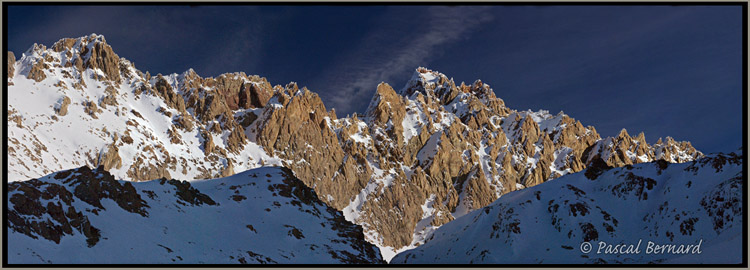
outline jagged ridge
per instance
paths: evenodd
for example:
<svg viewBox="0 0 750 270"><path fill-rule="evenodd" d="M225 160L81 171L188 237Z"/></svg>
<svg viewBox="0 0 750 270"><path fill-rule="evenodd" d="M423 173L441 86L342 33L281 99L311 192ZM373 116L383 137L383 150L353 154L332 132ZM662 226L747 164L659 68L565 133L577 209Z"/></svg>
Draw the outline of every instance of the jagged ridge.
<svg viewBox="0 0 750 270"><path fill-rule="evenodd" d="M119 178L138 181L161 178L203 179L231 175L234 171L272 164L286 165L307 185L314 188L325 202L344 212L348 220L364 226L369 241L381 247L388 260L395 252L421 245L434 229L457 217L487 205L505 193L531 186L590 167L602 169L662 159L671 162L687 162L703 155L686 142L677 142L670 138L652 145L646 143L643 135L632 137L624 131L615 137L601 138L595 129L562 113L553 116L547 112L516 111L508 108L487 84L477 81L470 85L458 85L443 74L420 67L403 89L397 92L384 82L380 84L364 116L337 118L334 110L327 111L318 95L293 83L272 87L264 78L237 73L221 75L215 78L202 78L190 69L182 74L152 76L136 69L132 63L116 55L101 35L61 40L49 49L36 44L13 65L9 65L9 120L16 124L9 127L10 180L19 180L81 165L102 166ZM23 101L32 98L40 101L32 106ZM65 135L59 132L74 129Z"/></svg>
<svg viewBox="0 0 750 270"><path fill-rule="evenodd" d="M397 255L390 263L526 263L530 264L549 263L679 263L688 264L703 263L738 264L742 262L742 231L744 227L742 194L743 168L742 153L715 154L689 163L670 164L662 160L606 170L595 177L583 172L571 174L554 181L512 193L502 197L488 206L464 216L438 229L433 235L431 240L424 245ZM654 252L654 245L675 246Z"/></svg>

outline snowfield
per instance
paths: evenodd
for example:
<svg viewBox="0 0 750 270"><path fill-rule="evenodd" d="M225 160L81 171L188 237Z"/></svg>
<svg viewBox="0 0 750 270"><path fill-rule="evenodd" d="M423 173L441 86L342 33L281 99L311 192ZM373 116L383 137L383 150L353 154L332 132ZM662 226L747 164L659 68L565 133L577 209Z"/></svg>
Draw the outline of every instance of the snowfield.
<svg viewBox="0 0 750 270"><path fill-rule="evenodd" d="M600 160L619 165L650 161L687 162L704 156L688 143L671 139L651 145L630 136L600 138L595 129L560 112L512 110L483 82L458 86L445 74L419 67L401 90L391 89L375 96L364 115L340 118L317 107L304 108L299 115L324 116L317 125L327 132L292 135L296 142L278 148L272 143L294 126L269 135L262 132L298 120L296 111L286 111L290 100L321 101L297 91L273 85L261 77L228 72L215 78L201 78L191 69L180 74L154 75L138 70L135 64L119 56L116 81L103 65L77 67L74 63L93 59L91 49L106 42L100 34L77 38L60 50L36 44L18 58L8 82L8 132L7 181L10 187L11 224L8 228L13 263L137 262L142 263L275 263L383 262L396 258L395 262L557 262L601 262L653 261L654 257L579 258L575 256L585 221L586 232L596 231L596 238L609 242L623 235L643 236L633 226L646 222L658 241L679 233L689 227L706 234L706 217L698 214L697 197L730 175L700 171L708 176L677 173L679 165L667 165L666 175L649 173L655 163L607 171L594 182L587 179L599 171L573 173ZM300 193L282 197L273 185L286 185L288 171L268 166L288 166L338 212L315 199L304 205ZM705 250L735 246L736 237L723 232L720 237L706 236ZM661 206L672 211L668 225L656 221L634 223ZM308 155L341 146L344 158L318 164L328 157ZM689 200L674 193L682 180L695 178ZM250 93L248 97L221 92L231 87L218 84L229 78L244 78L230 89ZM612 185L619 180L627 182L622 189L640 194L636 199L619 196ZM269 96L260 104L244 107L237 105L242 97L259 101L266 83ZM660 183L644 187L623 175L630 174ZM85 179L86 167L101 167L108 172ZM330 183L344 183L363 176L357 186L328 188ZM742 219L719 221L728 229ZM162 177L187 180L186 184L155 179ZM545 248L537 251L517 238ZM509 193L547 181L541 187ZM461 227L476 233L466 236L458 231ZM415 217L406 225L397 223L405 217ZM587 192L582 197L565 185ZM424 183L411 178L424 172ZM377 256L369 253L372 245L380 249ZM331 168L320 173L304 173L319 168ZM486 237L501 234L502 243ZM365 232L355 234L352 223ZM495 201L488 209L474 210ZM325 144L314 143L319 134ZM569 208L573 217L563 215Z"/></svg>
<svg viewBox="0 0 750 270"><path fill-rule="evenodd" d="M159 167L174 160L167 170L174 179L207 179L226 168L229 160L238 161L231 166L237 171L282 164L280 159L270 156L253 141L247 141L240 153L228 152L215 160L209 160L203 146L205 141L199 131L208 129L207 125L186 130L174 127L180 112L166 104L162 98L154 94L146 94L137 89L147 85L156 86L157 75L148 79L128 60L120 58L123 69L130 71L129 78L123 77L120 84L97 78L103 73L100 69L86 69L81 72L72 67L60 66L70 61L65 54L51 49L42 49L36 45L20 56L15 65L15 71L8 87L8 119L18 119L18 123L7 125L9 138L8 181L19 181L86 165L92 166L101 160L106 149L112 145L117 146L122 164L108 170L119 179L134 180L127 172L134 168ZM41 59L53 59L50 69L43 70L47 78L38 82L28 77L32 65ZM162 76L178 94L182 95L181 88L187 74L194 73L192 69L180 74L171 74ZM102 41L104 36L92 34L93 40L87 41L85 37L79 39L71 51L76 52L82 48ZM211 134L214 144L219 148L226 148L228 134L225 130L223 135ZM70 101L65 116L57 113L65 97ZM252 112L258 115L261 109L236 110L236 114ZM94 113L87 111L87 104L96 104ZM126 136L129 142L113 145L113 141L122 141ZM174 134L180 140L171 140L170 132ZM114 99L113 103L102 102L110 98ZM136 163L136 159L143 159L143 164Z"/></svg>
<svg viewBox="0 0 750 270"><path fill-rule="evenodd" d="M690 163L672 164L664 162L645 163L599 172L578 172L528 188L506 194L485 208L476 210L437 229L425 244L397 255L389 263L457 263L501 264L512 263L529 264L562 263L698 263L740 264L743 256L742 231L744 224L742 206L743 161L741 153L713 155Z"/></svg>
<svg viewBox="0 0 750 270"><path fill-rule="evenodd" d="M150 264L173 263L199 263L218 264L241 263L260 264L271 263L383 263L377 248L365 241L361 227L347 222L341 213L321 202L315 193L292 175L290 170L279 167L266 167L247 171L225 178L187 182L160 180L134 183L115 179L109 173L83 168L60 172L34 180L9 183L10 227L6 229L8 240L8 260L9 264L87 263Z"/></svg>

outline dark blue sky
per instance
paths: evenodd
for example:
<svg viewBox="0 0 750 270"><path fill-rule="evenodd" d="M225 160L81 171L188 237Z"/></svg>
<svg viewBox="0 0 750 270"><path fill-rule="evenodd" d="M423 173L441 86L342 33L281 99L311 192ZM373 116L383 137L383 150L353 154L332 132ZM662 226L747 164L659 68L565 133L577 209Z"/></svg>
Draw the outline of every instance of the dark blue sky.
<svg viewBox="0 0 750 270"><path fill-rule="evenodd" d="M665 136L691 141L696 148L705 152L733 151L742 145L742 6L418 6L223 6L219 7L197 6L105 6L9 6L7 46L18 57L35 42L50 45L62 37L77 37L93 33L103 34L118 54L134 62L139 69L155 74L179 73L193 67L201 76L214 76L227 72L241 71L266 77L275 85L294 81L320 94L327 107L336 109L339 116L364 111L378 83L384 80L400 90L417 66L425 66L467 83L479 79L490 84L509 107L521 110L547 109L554 114L561 110L587 125L594 125L602 136L614 136L624 127L633 135L643 130L650 144Z"/></svg>

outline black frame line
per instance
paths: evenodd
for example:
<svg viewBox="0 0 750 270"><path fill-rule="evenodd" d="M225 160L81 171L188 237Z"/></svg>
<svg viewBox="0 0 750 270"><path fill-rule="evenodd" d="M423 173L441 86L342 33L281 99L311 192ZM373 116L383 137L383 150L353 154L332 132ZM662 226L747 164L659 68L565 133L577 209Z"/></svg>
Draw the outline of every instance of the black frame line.
<svg viewBox="0 0 750 270"><path fill-rule="evenodd" d="M742 122L743 198L744 206L742 210L743 221L747 223L747 191L748 177L746 173L748 168L747 157L748 128L747 124L748 102L748 35L747 31L748 17L748 1L696 2L591 2L584 1L566 2L422 2L396 1L330 2L304 2L300 1L278 2L208 2L204 1L194 2L41 2L19 2L2 2L3 26L3 51L8 51L7 35L8 31L8 6L58 5L63 6L203 6L271 5L286 6L292 5L301 6L382 6L386 5L405 6L443 5L453 6L457 5L474 6L478 5L499 6L742 6L742 67L743 71L742 92ZM302 267L309 268L343 268L347 267L380 268L394 267L403 268L530 268L616 268L644 266L660 268L748 268L748 226L744 225L742 233L743 257L741 264L704 264L700 265L688 264L578 264L387 264L383 265L367 264L303 264L251 265L213 264L8 264L8 237L2 237L3 244L2 267L25 268L37 268L41 267L60 268L133 268L139 267L160 268L246 268L251 267L274 268ZM6 160L8 155L8 134L7 125L8 113L6 108L2 111L7 127L2 130L3 153ZM3 235L7 235L8 223L8 198L2 200L4 231ZM2 103L4 108L8 107L8 87L6 82L2 87ZM3 161L3 180L8 178L8 163ZM8 194L8 182L4 180L2 184L3 195ZM3 61L3 70L7 70L7 61ZM5 80L7 82L7 73L3 71Z"/></svg>

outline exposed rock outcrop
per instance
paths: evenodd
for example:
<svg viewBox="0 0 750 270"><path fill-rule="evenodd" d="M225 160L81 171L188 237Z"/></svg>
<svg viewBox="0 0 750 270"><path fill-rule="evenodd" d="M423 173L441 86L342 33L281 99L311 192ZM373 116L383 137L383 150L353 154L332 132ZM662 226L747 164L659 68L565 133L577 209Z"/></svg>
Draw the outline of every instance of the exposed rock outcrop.
<svg viewBox="0 0 750 270"><path fill-rule="evenodd" d="M682 162L693 160L703 155L687 142L678 142L669 137L650 146L643 134L633 137L624 130L614 137L601 138L594 127L587 126L563 113L520 111L508 108L487 83L478 80L470 84L459 83L438 72L419 67L409 82L398 91L385 83L374 86L375 94L364 114L337 118L334 109L328 111L318 95L294 83L273 86L264 78L234 72L204 79L191 69L181 74L157 75L139 71L132 63L116 55L102 36L93 35L76 39L65 39L55 43L49 51L42 45L35 45L18 63L27 63L20 70L31 80L54 83L64 94L54 108L56 115L79 114L79 110L67 110L71 100L81 101L87 120L99 125L110 118L127 123L122 128L111 132L123 136L113 144L107 132L97 133L97 147L67 160L46 163L79 164L82 155L92 165L124 174L120 177L137 181L176 177L195 179L215 178L258 166L283 165L290 168L299 179L318 193L322 201L345 213L348 219L363 225L369 241L398 250L422 244L434 228L490 203L503 194L539 184L566 174L587 170L586 175L595 178L603 169L651 161ZM13 138L8 142L15 171L40 173L50 169L38 159L28 160L23 145L44 146L33 139ZM8 118L17 124L12 128L29 129L29 134L43 131L24 123L23 113L19 112ZM50 74L67 74L60 78L46 78ZM59 121L73 121L69 115ZM56 73L45 73L49 69L56 69ZM136 102L137 107L123 101Z"/></svg>
<svg viewBox="0 0 750 270"><path fill-rule="evenodd" d="M135 161L132 164L126 174L132 179L138 181L150 180L164 178L171 178L169 170L167 165L163 163L157 165L146 163L142 157L137 157Z"/></svg>
<svg viewBox="0 0 750 270"><path fill-rule="evenodd" d="M46 64L45 64L44 60L40 59L32 66L28 73L27 77L37 82L41 82L43 80L47 78L46 74L44 70L50 67Z"/></svg>
<svg viewBox="0 0 750 270"><path fill-rule="evenodd" d="M289 263L384 264L376 247L366 241L362 227L346 220L341 212L327 205L320 200L314 190L297 179L292 171L282 167L250 170L224 178L193 182L164 178L142 183L115 180L104 168L91 169L83 167L51 174L37 179L9 183L8 242L13 255L9 263L131 263L135 262L158 263ZM132 254L134 245L157 251ZM208 226L200 226L208 218L222 221ZM71 251L81 256L69 256Z"/></svg>
<svg viewBox="0 0 750 270"><path fill-rule="evenodd" d="M91 35L89 41L94 43L89 52L89 47L82 47L81 53L81 57L87 59L82 68L100 69L105 74L107 79L119 84L121 82L120 75L120 59L106 42L103 36L99 36Z"/></svg>
<svg viewBox="0 0 750 270"><path fill-rule="evenodd" d="M10 51L8 51L7 54L7 77L10 79L12 79L14 75L15 69L15 65L16 59L14 54Z"/></svg>
<svg viewBox="0 0 750 270"><path fill-rule="evenodd" d="M58 243L64 235L72 235L76 231L86 236L88 246L94 246L99 240L100 236L99 229L91 225L86 215L71 205L73 194L60 184L46 183L33 179L29 181L9 183L9 201L12 206L8 213L8 229L17 232L22 233L34 239L43 238ZM45 205L41 204L40 199L50 200L54 198L59 201L56 203L50 202ZM49 215L52 219L41 220L44 214Z"/></svg>
<svg viewBox="0 0 750 270"><path fill-rule="evenodd" d="M119 183L106 170L92 170L85 166L77 169L60 172L52 176L60 183L55 183L33 179L29 181L9 183L9 194L12 207L8 215L9 229L25 234L35 239L39 237L58 243L63 236L75 234L74 230L84 235L89 248L96 245L101 237L100 230L92 225L88 216L104 209L101 203L101 199L110 199L116 202L118 206L127 211L144 216L148 216L147 208L149 207L129 182ZM95 210L76 209L73 203L74 197L92 206ZM40 202L42 199L49 202L45 205ZM49 215L52 219L44 218L45 214Z"/></svg>
<svg viewBox="0 0 750 270"><path fill-rule="evenodd" d="M474 209L484 207L505 193L538 184L563 175L583 170L588 166L601 160L606 167L614 167L655 160L655 151L676 152L669 147L648 145L643 134L633 138L624 131L616 137L602 140L593 127L585 127L578 121L562 113L551 115L546 112L517 111L507 108L487 84L477 81L470 85L457 86L443 74L420 68L399 94L384 82L379 85L363 120L355 116L339 119L326 111L319 98L305 89L300 90L293 84L278 90L254 126L258 142L268 151L290 161L289 165L302 180L322 194L330 195L329 204L352 213L352 218L383 238L371 241L398 249L423 243L426 226L439 226ZM682 155L687 160L699 157L700 153L687 144L671 143L689 155ZM424 211L424 205L433 205L429 212ZM331 139L335 133L337 141Z"/></svg>
<svg viewBox="0 0 750 270"><path fill-rule="evenodd" d="M113 168L120 169L122 166L122 160L119 154L119 148L114 144L110 144L106 151L102 151L98 160L96 166L101 166L104 170L108 171Z"/></svg>
<svg viewBox="0 0 750 270"><path fill-rule="evenodd" d="M84 111L93 118L96 119L98 119L97 113L101 112L101 111L95 103L91 101L87 101L83 103L84 107Z"/></svg>
<svg viewBox="0 0 750 270"><path fill-rule="evenodd" d="M59 115L61 116L65 116L66 115L68 111L68 107L70 104L71 103L70 98L69 98L66 96L64 96L61 100L58 107L56 107L55 112Z"/></svg>
<svg viewBox="0 0 750 270"><path fill-rule="evenodd" d="M516 192L511 196L503 196L486 207L468 214L461 221L447 224L436 231L429 242L414 249L399 254L389 263L452 263L485 264L522 263L534 264L555 263L628 263L659 264L678 259L685 263L700 263L720 257L722 263L740 263L745 253L741 250L743 230L747 227L743 219L742 152L717 154L680 164L670 164L663 160L604 170L596 181L580 172L555 181ZM633 244L629 250L634 252L619 252L610 256L581 256L577 246L590 241L611 243L628 239L644 239L651 237L667 243L691 243L692 251L645 253L642 245ZM673 248L690 249L675 244ZM693 261L682 261L688 258Z"/></svg>
<svg viewBox="0 0 750 270"><path fill-rule="evenodd" d="M345 153L340 144L334 131L327 127L331 119L318 95L304 88L299 90L296 84L290 84L275 93L266 106L261 117L252 127L257 133L257 142L271 154L279 156L290 161L285 165L290 167L300 179L310 186L314 186L319 193L333 196L336 200L327 202L338 209L344 208L349 200L363 188L367 182L371 171L368 166L355 158L344 160Z"/></svg>

